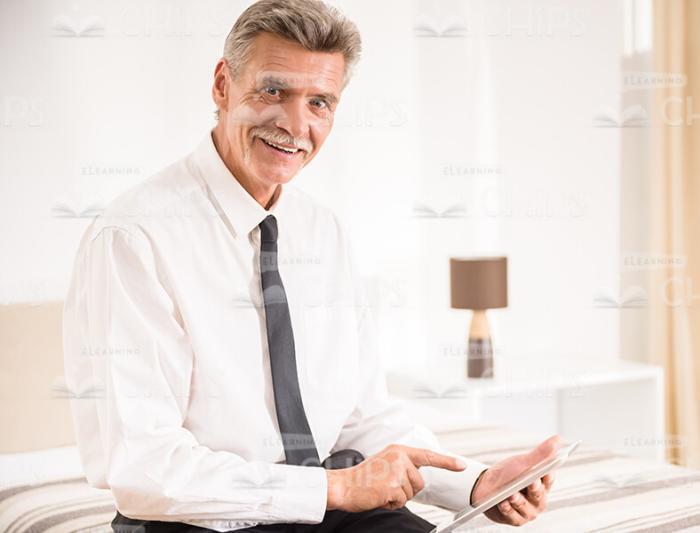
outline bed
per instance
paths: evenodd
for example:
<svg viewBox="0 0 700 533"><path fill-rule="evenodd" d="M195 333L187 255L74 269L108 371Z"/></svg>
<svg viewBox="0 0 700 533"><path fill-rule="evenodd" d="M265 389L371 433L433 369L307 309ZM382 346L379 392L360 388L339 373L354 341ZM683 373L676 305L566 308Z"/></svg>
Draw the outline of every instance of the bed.
<svg viewBox="0 0 700 533"><path fill-rule="evenodd" d="M643 532L700 531L700 472L660 463L615 454L583 445L572 459L559 470L551 493L548 511L519 530L555 532ZM110 523L116 510L109 491L89 487L81 473L77 450L74 446L0 456L3 486L0 490L0 531L7 533L40 532L60 533L77 532L111 532ZM526 450L538 442L538 437L493 427L474 427L469 429L439 435L442 443L453 450L489 463ZM443 509L409 502L409 508L434 523L450 518L451 513ZM461 530L483 532L513 531L511 527L495 525L482 516L467 525Z"/></svg>
<svg viewBox="0 0 700 533"><path fill-rule="evenodd" d="M111 532L110 523L116 511L110 492L88 486L81 469L78 452L72 437L72 428L62 380L62 360L60 344L61 303L55 302L41 305L0 306L0 349L3 370L0 383L0 422L5 431L0 442L0 533L55 532ZM700 531L700 472L663 463L621 455L583 444L571 459L558 472L546 512L519 531L568 532L647 532ZM489 464L507 456L523 452L541 441L544 435L529 434L496 427L473 426L465 429L437 433L441 443L447 448ZM450 511L409 501L408 507L435 524L451 517ZM483 532L514 531L511 527L497 525L480 516L461 530Z"/></svg>

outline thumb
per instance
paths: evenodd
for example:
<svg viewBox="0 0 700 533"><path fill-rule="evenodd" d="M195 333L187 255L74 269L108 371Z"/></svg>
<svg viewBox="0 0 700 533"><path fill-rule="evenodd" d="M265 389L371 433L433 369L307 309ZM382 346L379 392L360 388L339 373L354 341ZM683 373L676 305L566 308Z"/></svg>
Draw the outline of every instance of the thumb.
<svg viewBox="0 0 700 533"><path fill-rule="evenodd" d="M536 463L550 458L558 451L561 446L561 439L559 435L553 435L541 443L534 449L526 454L528 462Z"/></svg>

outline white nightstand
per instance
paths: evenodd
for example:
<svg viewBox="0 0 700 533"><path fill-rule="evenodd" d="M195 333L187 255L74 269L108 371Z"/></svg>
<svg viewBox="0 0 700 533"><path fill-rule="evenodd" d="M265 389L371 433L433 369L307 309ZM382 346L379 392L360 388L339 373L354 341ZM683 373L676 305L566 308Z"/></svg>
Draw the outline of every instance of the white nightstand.
<svg viewBox="0 0 700 533"><path fill-rule="evenodd" d="M661 367L620 360L603 361L593 360L561 363L546 361L512 360L497 366L495 379L477 379L440 377L435 372L424 372L419 376L389 372L387 378L390 394L405 402L415 420L438 433L477 424L500 426L548 435L557 433L568 439L580 439L588 444L607 448L619 453L662 460L665 453L663 373Z"/></svg>

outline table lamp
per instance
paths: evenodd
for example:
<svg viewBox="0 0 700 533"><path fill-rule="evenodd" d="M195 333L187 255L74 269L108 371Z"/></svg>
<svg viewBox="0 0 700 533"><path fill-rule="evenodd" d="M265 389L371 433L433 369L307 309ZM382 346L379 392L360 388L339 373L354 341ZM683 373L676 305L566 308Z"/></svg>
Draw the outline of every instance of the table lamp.
<svg viewBox="0 0 700 533"><path fill-rule="evenodd" d="M507 257L490 257L488 258L450 258L451 307L458 309L469 309L473 311L468 340L467 374L468 378L484 378L493 377L493 350L486 310L507 307Z"/></svg>

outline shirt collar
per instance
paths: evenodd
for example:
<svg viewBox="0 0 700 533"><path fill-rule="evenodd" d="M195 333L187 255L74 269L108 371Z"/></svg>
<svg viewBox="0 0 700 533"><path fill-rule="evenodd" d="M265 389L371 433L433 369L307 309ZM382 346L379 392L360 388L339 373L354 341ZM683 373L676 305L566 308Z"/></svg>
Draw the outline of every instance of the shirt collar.
<svg viewBox="0 0 700 533"><path fill-rule="evenodd" d="M236 235L246 236L254 229L270 214L274 214L278 221L282 210L280 209L286 198L285 187L281 185L276 202L266 211L244 188L226 166L215 147L211 130L206 135L194 152L194 161L201 177L209 187L224 214L233 228Z"/></svg>

